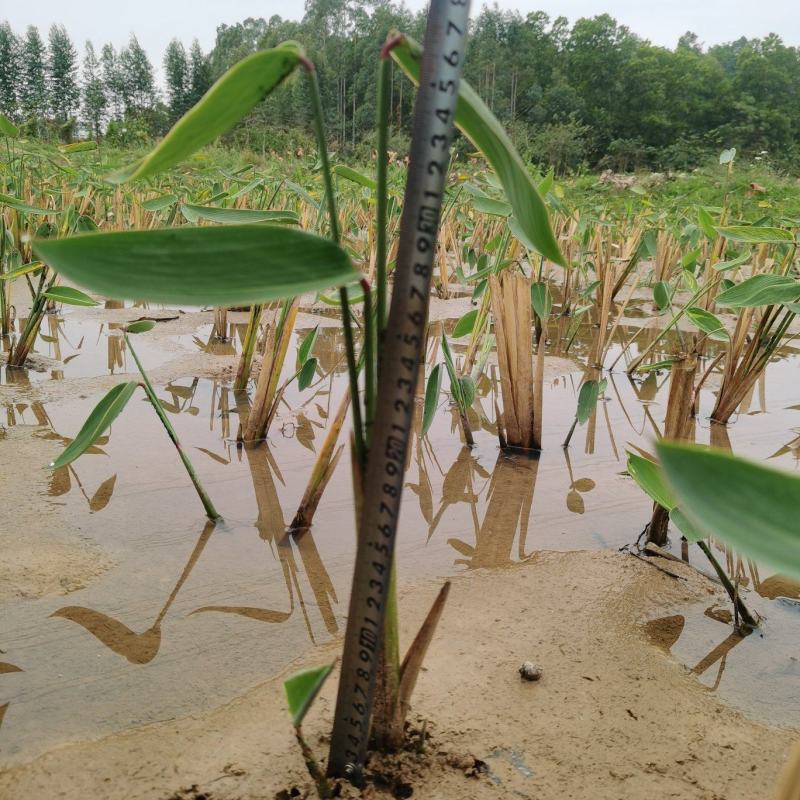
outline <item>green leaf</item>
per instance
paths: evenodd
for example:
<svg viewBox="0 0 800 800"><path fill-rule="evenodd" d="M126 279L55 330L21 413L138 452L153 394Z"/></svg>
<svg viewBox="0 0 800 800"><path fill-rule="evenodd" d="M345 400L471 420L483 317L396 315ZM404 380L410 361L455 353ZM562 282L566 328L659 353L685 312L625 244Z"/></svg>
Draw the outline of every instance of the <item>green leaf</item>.
<svg viewBox="0 0 800 800"><path fill-rule="evenodd" d="M17 267L4 273L0 273L0 280L13 280L24 275L37 272L45 265L40 261L35 261Z"/></svg>
<svg viewBox="0 0 800 800"><path fill-rule="evenodd" d="M667 360L663 360L647 365L643 365L637 368L636 372L644 373L656 371L663 369L670 369L674 362L668 359Z"/></svg>
<svg viewBox="0 0 800 800"><path fill-rule="evenodd" d="M298 376L298 387L300 391L305 390L312 382L315 376L318 362L316 358L312 357L304 361Z"/></svg>
<svg viewBox="0 0 800 800"><path fill-rule="evenodd" d="M716 301L719 305L738 308L745 307L754 307L796 301L800 296L800 283L788 276L769 274L760 274L751 277L722 292L717 296Z"/></svg>
<svg viewBox="0 0 800 800"><path fill-rule="evenodd" d="M4 204L18 211L34 215L46 215L58 213L52 210L31 206L10 195L0 194L0 205Z"/></svg>
<svg viewBox="0 0 800 800"><path fill-rule="evenodd" d="M794 242L794 235L789 231L781 228L769 227L743 226L727 226L725 227L718 227L717 230L723 237L729 240L749 243L753 244L766 243L777 243Z"/></svg>
<svg viewBox="0 0 800 800"><path fill-rule="evenodd" d="M321 667L303 670L289 677L284 683L284 687L293 724L296 729L300 727L307 712L333 668L333 664Z"/></svg>
<svg viewBox="0 0 800 800"><path fill-rule="evenodd" d="M301 364L305 364L309 357L316 341L318 337L319 329L319 324L314 329L309 332L304 338L298 350L298 359Z"/></svg>
<svg viewBox="0 0 800 800"><path fill-rule="evenodd" d="M357 184L367 188L374 192L376 188L375 180L345 165L335 165L332 171L337 175Z"/></svg>
<svg viewBox="0 0 800 800"><path fill-rule="evenodd" d="M718 234L715 225L714 221L710 213L704 207L698 207L698 223L706 237L713 241L715 240Z"/></svg>
<svg viewBox="0 0 800 800"><path fill-rule="evenodd" d="M675 507L676 503L672 493L666 483L660 467L655 462L634 453L628 452L627 471L644 492L655 502L670 512Z"/></svg>
<svg viewBox="0 0 800 800"><path fill-rule="evenodd" d="M138 386L138 382L126 382L113 387L95 407L74 440L70 443L56 460L49 465L53 470L67 465L76 459L92 446L99 437L103 435L108 428L121 412L132 396Z"/></svg>
<svg viewBox="0 0 800 800"><path fill-rule="evenodd" d="M580 425L585 424L592 416L596 408L600 391L600 384L594 380L588 380L582 384L579 391L576 417Z"/></svg>
<svg viewBox="0 0 800 800"><path fill-rule="evenodd" d="M59 151L63 153L67 154L91 151L98 149L98 145L96 141L88 140L86 141L76 142L68 144L59 145Z"/></svg>
<svg viewBox="0 0 800 800"><path fill-rule="evenodd" d="M83 292L72 287L62 286L55 286L43 293L45 297L54 301L65 304L86 307L91 307L98 306L99 303Z"/></svg>
<svg viewBox="0 0 800 800"><path fill-rule="evenodd" d="M538 185L538 192L543 197L547 195L552 189L554 185L554 170L551 168L547 174Z"/></svg>
<svg viewBox="0 0 800 800"><path fill-rule="evenodd" d="M564 260L553 233L545 204L512 143L496 118L468 83L461 79L455 124L483 154L494 170L514 211L514 216L536 250L553 262L565 266ZM391 55L413 82L418 85L423 50L418 43L407 37L403 37L399 44L392 48Z"/></svg>
<svg viewBox="0 0 800 800"><path fill-rule="evenodd" d="M441 390L442 378L441 364L437 363L432 369L427 383L424 402L422 429L422 435L425 436L428 432L433 422L437 405Z"/></svg>
<svg viewBox="0 0 800 800"><path fill-rule="evenodd" d="M261 225L214 227L189 227L88 234L61 239L42 239L34 242L34 250L39 257L69 279L104 296L167 303L225 306L268 302L347 283L357 278L347 254L331 241L291 228Z"/></svg>
<svg viewBox="0 0 800 800"><path fill-rule="evenodd" d="M706 538L704 535L679 508L675 507L669 513L670 520L681 532L686 539L691 542L695 542Z"/></svg>
<svg viewBox="0 0 800 800"><path fill-rule="evenodd" d="M721 451L674 443L659 443L657 450L665 475L682 511L704 536L712 535L736 549L740 553L794 578L800 578L800 530L797 523L797 516L800 505L800 478Z"/></svg>
<svg viewBox="0 0 800 800"><path fill-rule="evenodd" d="M686 308L686 313L690 320L701 330L708 334L711 339L719 341L728 341L729 335L721 320L714 314L704 309L694 306Z"/></svg>
<svg viewBox="0 0 800 800"><path fill-rule="evenodd" d="M4 135L10 138L17 138L19 135L19 130L8 118L1 114L0 115L0 134Z"/></svg>
<svg viewBox="0 0 800 800"><path fill-rule="evenodd" d="M146 211L153 212L160 211L174 204L178 200L178 196L174 194L165 194L142 202L141 205Z"/></svg>
<svg viewBox="0 0 800 800"><path fill-rule="evenodd" d="M262 210L227 208L208 206L200 206L188 204L181 204L181 212L188 222L195 223L201 219L222 224L247 224L267 222L278 223L299 224L299 216L295 211L273 210Z"/></svg>
<svg viewBox="0 0 800 800"><path fill-rule="evenodd" d="M472 332L478 315L478 309L472 309L463 315L456 324L451 336L456 339L466 336Z"/></svg>
<svg viewBox="0 0 800 800"><path fill-rule="evenodd" d="M138 334L150 331L155 327L155 321L151 320L141 320L129 324L125 329L128 334Z"/></svg>
<svg viewBox="0 0 800 800"><path fill-rule="evenodd" d="M656 306L661 310L669 308L671 304L671 287L669 283L664 281L658 281L653 288L653 295Z"/></svg>
<svg viewBox="0 0 800 800"><path fill-rule="evenodd" d="M536 247L523 228L520 224L513 216L508 219L508 225L510 230L514 237L520 241L526 249L535 251Z"/></svg>
<svg viewBox="0 0 800 800"><path fill-rule="evenodd" d="M745 252L731 260L720 262L713 265L713 269L719 272L727 271L735 268L747 262L752 257L750 252Z"/></svg>
<svg viewBox="0 0 800 800"><path fill-rule="evenodd" d="M533 308L543 325L546 324L551 312L553 303L548 284L545 282L535 282L531 284L531 296Z"/></svg>
<svg viewBox="0 0 800 800"><path fill-rule="evenodd" d="M127 169L108 177L112 181L118 183L150 176L174 166L230 129L258 105L297 67L304 55L302 48L296 42L285 42L274 48L258 52L240 61L222 75L197 104L181 118L155 148L143 159Z"/></svg>
<svg viewBox="0 0 800 800"><path fill-rule="evenodd" d="M461 392L461 388L454 361L446 334L442 333L442 349L446 368L450 383L451 393L456 403L462 411L467 411L463 404L463 398Z"/></svg>
<svg viewBox="0 0 800 800"><path fill-rule="evenodd" d="M471 376L465 375L458 378L459 390L463 401L464 411L472 405L475 399L476 389L475 383Z"/></svg>
<svg viewBox="0 0 800 800"><path fill-rule="evenodd" d="M508 217L512 214L512 209L510 205L504 202L482 195L477 195L473 197L473 207L479 212L495 216Z"/></svg>

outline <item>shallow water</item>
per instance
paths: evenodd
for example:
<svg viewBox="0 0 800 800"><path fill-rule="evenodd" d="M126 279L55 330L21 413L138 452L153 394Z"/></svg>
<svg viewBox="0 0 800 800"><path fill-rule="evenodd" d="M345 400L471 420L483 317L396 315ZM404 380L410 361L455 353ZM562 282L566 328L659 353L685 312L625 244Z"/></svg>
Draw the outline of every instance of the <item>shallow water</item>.
<svg viewBox="0 0 800 800"><path fill-rule="evenodd" d="M24 671L0 675L0 707L6 704L0 739L5 763L26 759L55 746L214 707L280 671L310 645L335 636L343 624L354 549L352 494L346 453L324 495L312 529L297 536L286 532L302 495L327 423L347 388L339 329L321 326L314 351L320 365L314 386L300 394L290 385L265 445L243 449L235 443L240 411L229 383L186 376L156 388L209 493L226 520L215 528L206 523L201 506L163 429L143 395L132 401L94 452L50 476L45 503L60 506L86 537L97 540L117 565L85 588L67 595L9 604L2 615L2 660ZM581 371L577 365L546 380L544 450L538 458L500 453L493 420L498 387L493 366L477 388L483 415L472 417L477 447L464 448L456 417L443 394L430 435L414 437L398 545L400 580L450 575L469 569L498 568L530 559L540 550L619 548L636 540L650 516L650 503L624 473L627 444L648 447L663 423L668 375L654 373L634 383L621 371L608 373L609 385L595 418L577 431L568 452L560 447L573 419ZM747 713L779 724L796 725L800 715L797 638L799 608L779 596L800 597L800 587L741 563L742 581L756 589L747 596L766 618L763 630L736 642L723 610L664 610L667 620L648 623L646 633L695 671L702 682ZM795 388L799 356L791 353L773 363L728 432L734 451L796 469L800 448ZM80 355L48 373L27 373L30 381L71 379L132 370L126 354L111 364L113 331L94 322L72 322L68 317L54 323L58 342L41 341L36 351L53 358ZM72 400L6 404L4 424L65 441L75 434L100 395ZM146 367L156 367L184 350L231 356L243 331L240 314L233 323L231 342L217 341L209 324L164 343L137 336L135 347ZM712 393L703 389L696 439L709 442ZM586 324L574 347L576 357L587 353L592 328ZM705 570L701 553L691 548L688 559ZM636 331L621 326L617 341L626 341ZM289 378L296 366L290 357L283 376ZM310 329L301 327L295 334L296 346ZM615 344L606 363L620 351Z"/></svg>

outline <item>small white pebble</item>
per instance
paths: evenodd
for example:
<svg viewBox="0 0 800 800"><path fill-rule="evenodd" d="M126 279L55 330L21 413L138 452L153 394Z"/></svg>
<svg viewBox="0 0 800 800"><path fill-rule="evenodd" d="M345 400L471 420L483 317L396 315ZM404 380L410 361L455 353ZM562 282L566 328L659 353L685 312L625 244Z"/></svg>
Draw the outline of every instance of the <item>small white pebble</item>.
<svg viewBox="0 0 800 800"><path fill-rule="evenodd" d="M525 661L521 666L518 671L523 680L534 682L540 680L542 676L542 669L536 665L529 661Z"/></svg>

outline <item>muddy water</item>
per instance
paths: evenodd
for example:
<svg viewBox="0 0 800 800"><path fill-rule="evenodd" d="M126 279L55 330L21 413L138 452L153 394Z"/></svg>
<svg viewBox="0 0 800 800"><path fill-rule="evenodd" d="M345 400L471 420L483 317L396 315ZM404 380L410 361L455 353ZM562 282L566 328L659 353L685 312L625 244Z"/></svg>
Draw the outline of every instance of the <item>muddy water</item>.
<svg viewBox="0 0 800 800"><path fill-rule="evenodd" d="M234 437L247 402L238 401L226 381L182 375L158 386L158 393L225 522L211 527L159 422L142 396L132 401L94 452L49 476L42 503L54 507L104 548L116 566L81 591L8 605L1 616L0 747L7 765L60 745L214 707L281 670L308 647L338 634L343 623L354 548L352 497L347 458L343 458L322 500L313 529L296 537L285 532L301 497L326 426L346 388L340 331L323 325L314 351L320 362L316 383L302 394L290 385L266 444L250 449L237 448ZM567 452L560 446L573 420L581 371L594 331L586 324L568 354L548 369L544 406L545 449L539 458L502 455L495 440L494 409L499 389L494 366L477 389L482 414L473 414L476 448L464 448L456 416L443 395L430 435L414 438L399 543L400 579L452 575L469 569L497 568L534 558L539 550L619 548L635 540L649 518L650 504L624 473L626 445L648 446L663 425L668 375L655 373L634 383L621 371L609 373L609 387L594 419L577 431ZM664 618L647 623L646 634L692 669L705 684L748 713L779 724L796 725L800 716L797 639L800 587L719 550L752 589L747 598L766 618L764 629L743 640L733 637L725 607L696 612L666 608ZM54 402L7 402L2 419L34 436L69 441L101 394L81 395L77 378L131 372L132 364L112 341L117 334L96 320L49 320L36 351L60 362L43 373L11 371L14 381L75 380L75 391ZM795 391L798 356L790 352L772 364L728 432L733 450L794 469L800 453ZM165 363L179 350L219 359L236 353L244 315L231 315L230 340L221 342L210 324L168 339L136 337L137 351L148 368ZM695 438L709 442L708 415L714 395L705 389ZM616 338L625 342L636 330L622 325ZM702 555L691 549L688 558L704 570ZM296 332L296 345L310 328ZM289 358L285 378L296 368ZM613 345L607 363L620 351Z"/></svg>

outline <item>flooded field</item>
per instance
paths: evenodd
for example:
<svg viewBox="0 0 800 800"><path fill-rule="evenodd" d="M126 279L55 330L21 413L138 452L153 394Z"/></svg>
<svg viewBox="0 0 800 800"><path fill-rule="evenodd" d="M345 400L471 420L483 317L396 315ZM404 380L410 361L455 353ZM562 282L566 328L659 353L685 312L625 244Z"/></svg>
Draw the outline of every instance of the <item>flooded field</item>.
<svg viewBox="0 0 800 800"><path fill-rule="evenodd" d="M338 464L309 531L289 531L318 449L347 385L341 330L334 316L304 309L299 317L282 377L295 373L296 349L316 324L321 325L313 352L319 363L310 389L289 385L265 443L244 447L236 437L250 401L233 393L232 381L247 321L245 312L230 312L224 338L218 337L210 311L127 308L48 314L37 340L31 369L2 369L0 447L4 453L19 447L38 459L25 508L4 507L2 525L6 541L22 541L41 516L102 552L107 564L98 576L76 574L68 594L15 590L15 574L0 576L2 602L0 705L2 763L8 767L72 742L91 740L164 720L208 712L243 694L342 632L355 546L351 474L347 453ZM635 543L651 514L651 504L626 473L626 447L650 448L664 426L668 371L631 379L621 368L607 372L608 386L589 424L578 428L568 450L561 446L574 419L577 394L596 327L587 320L567 353L554 325L545 370L543 450L538 458L499 450L496 421L499 381L492 353L469 416L476 444L467 448L449 395L442 395L429 435L414 435L398 547L400 584L488 569L498 586L512 577L507 567L535 560L544 551L617 551ZM800 661L796 633L800 620L800 585L711 543L751 605L764 619L763 626L744 638L731 627L731 608L714 596L706 607L679 604L640 624L642 636L680 662L712 693L756 721L794 728L800 715ZM713 400L713 380L702 388L694 437L794 470L800 451L800 426L796 396L799 353L790 345L774 358L728 429L707 422ZM117 331L122 324L147 314L161 320L151 335L137 337L137 352L223 520L216 526L205 519L191 485L144 395L137 395L92 451L71 465L48 473L44 467L75 434L90 411L113 382L136 371ZM450 332L464 310L464 300L437 301L428 362L441 358L435 346L440 325ZM636 320L652 317L650 302L633 302L609 350L607 365L637 331ZM672 535L671 551L715 578L701 552ZM7 460L3 478L9 496L21 489ZM42 569L61 573L56 553L49 564L45 542ZM581 591L567 581L564 593ZM453 340L457 358L465 348Z"/></svg>

